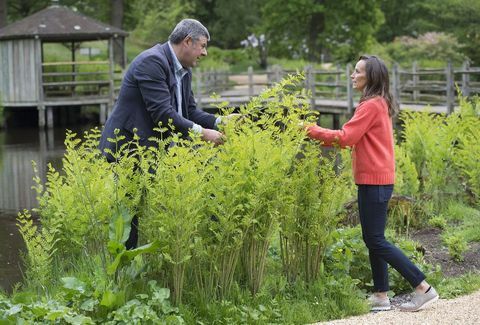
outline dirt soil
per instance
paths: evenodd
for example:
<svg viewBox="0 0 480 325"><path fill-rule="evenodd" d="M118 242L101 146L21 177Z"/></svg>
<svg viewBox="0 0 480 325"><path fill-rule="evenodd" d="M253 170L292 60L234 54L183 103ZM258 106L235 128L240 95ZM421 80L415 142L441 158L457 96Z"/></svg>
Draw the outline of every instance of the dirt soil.
<svg viewBox="0 0 480 325"><path fill-rule="evenodd" d="M464 260L461 262L456 262L451 259L448 250L448 248L443 245L441 237L441 230L434 228L426 228L413 233L411 238L421 244L425 252L425 257L426 261L433 265L439 264L443 273L446 277L456 277L472 271L480 271L480 243L477 242L469 244L469 249L464 255Z"/></svg>

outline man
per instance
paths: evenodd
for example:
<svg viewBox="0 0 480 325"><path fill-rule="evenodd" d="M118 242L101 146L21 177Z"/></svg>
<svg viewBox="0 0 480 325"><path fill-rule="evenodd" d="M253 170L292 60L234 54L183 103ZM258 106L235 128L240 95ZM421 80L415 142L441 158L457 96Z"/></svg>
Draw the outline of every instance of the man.
<svg viewBox="0 0 480 325"><path fill-rule="evenodd" d="M179 22L169 37L169 42L162 44L158 44L138 55L131 63L123 79L117 103L107 121L101 137L99 147L110 162L114 160L111 156L103 151L108 148L113 152L120 145L133 139L133 131L135 127L141 145L154 147L157 143L148 139L152 137L168 137L173 130L169 130L162 134L154 130L161 123L164 128L171 122L176 132L180 132L186 137L190 131L201 135L203 140L219 144L223 143L223 134L215 129L221 118L197 109L191 87L192 73L190 68L196 66L200 57L207 55L207 42L211 39L208 31L199 21L192 19L185 19ZM137 216L132 220L132 231L126 244L127 248L137 247ZM111 142L107 138L115 138L114 130L119 129L119 134L126 137L119 145Z"/></svg>

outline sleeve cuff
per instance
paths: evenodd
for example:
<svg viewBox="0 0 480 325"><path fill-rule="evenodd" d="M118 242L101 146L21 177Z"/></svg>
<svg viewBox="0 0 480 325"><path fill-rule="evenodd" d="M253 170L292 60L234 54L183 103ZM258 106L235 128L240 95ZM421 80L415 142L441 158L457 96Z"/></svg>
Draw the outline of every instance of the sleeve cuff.
<svg viewBox="0 0 480 325"><path fill-rule="evenodd" d="M203 128L199 125L194 123L192 127L192 129L194 133L199 134L201 135L203 130Z"/></svg>
<svg viewBox="0 0 480 325"><path fill-rule="evenodd" d="M218 125L222 123L222 117L220 116L218 117L217 117L215 121L214 126L217 130L218 126Z"/></svg>

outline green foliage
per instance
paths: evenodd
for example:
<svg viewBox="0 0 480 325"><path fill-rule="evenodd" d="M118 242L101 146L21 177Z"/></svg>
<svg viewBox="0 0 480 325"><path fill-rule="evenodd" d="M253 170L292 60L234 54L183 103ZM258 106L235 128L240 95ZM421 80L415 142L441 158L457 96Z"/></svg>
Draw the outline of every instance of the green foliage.
<svg viewBox="0 0 480 325"><path fill-rule="evenodd" d="M168 37L175 26L181 19L189 17L193 12L192 2L176 0L172 1L157 1L155 0L141 1L136 0L133 5L131 13L129 14L137 19L137 23L134 30L132 32L131 37L136 39L136 42L141 43L146 47L150 47L157 43L161 42L162 43L168 40Z"/></svg>
<svg viewBox="0 0 480 325"><path fill-rule="evenodd" d="M403 111L400 117L404 124L404 128L402 133L404 141L402 145L413 163L419 176L420 186L420 191L431 197L431 204L433 209L439 209L441 204L445 198L456 193L458 189L455 186L456 173L451 163L452 153L448 150L455 139L446 137L448 130L444 123L445 117L424 112L419 113L415 112Z"/></svg>
<svg viewBox="0 0 480 325"><path fill-rule="evenodd" d="M435 286L440 295L445 299L449 299L454 298L458 296L472 293L476 291L480 288L480 275L477 273L467 273L467 274L454 278L442 278L442 280Z"/></svg>
<svg viewBox="0 0 480 325"><path fill-rule="evenodd" d="M338 216L347 198L347 185L346 178L336 177L334 168L335 160L320 157L318 153L318 144L310 143L303 146L302 157L289 177L288 188L288 195L285 201L284 211L281 218L280 244L283 267L288 280L292 282L296 281L298 276L308 283L317 278L323 271L323 259L332 233L338 222Z"/></svg>
<svg viewBox="0 0 480 325"><path fill-rule="evenodd" d="M466 99L462 99L460 104L461 108L460 116L462 132L458 135L458 142L453 159L455 165L458 166L467 183L467 190L471 192L473 196L473 201L480 207L480 160L477 158L480 157L480 99L476 98L472 102L468 102Z"/></svg>
<svg viewBox="0 0 480 325"><path fill-rule="evenodd" d="M359 281L359 287L371 289L373 285L368 254L368 250L363 241L361 232L361 228L358 226L353 228L338 229L333 236L333 243L327 251L325 265L325 269L326 273L339 278L346 274ZM387 230L386 236L388 240L401 249L415 264L419 265L428 278L437 274L438 270L426 263L422 254L417 248L417 244L411 240L395 237L393 233ZM411 286L397 271L393 270L389 273L390 277L389 282L392 291L396 293L411 291Z"/></svg>
<svg viewBox="0 0 480 325"><path fill-rule="evenodd" d="M26 259L27 268L26 275L27 280L31 285L39 288L48 282L52 281L53 257L57 249L57 241L56 236L58 229L54 227L48 228L44 227L38 228L29 212L25 210L23 213L19 213L17 218L19 231L23 238L28 252Z"/></svg>
<svg viewBox="0 0 480 325"><path fill-rule="evenodd" d="M384 50L387 57L394 61L406 66L410 66L414 60L422 66L428 65L429 67L436 66L443 67L447 61L451 61L455 65L461 65L466 58L464 54L462 54L461 47L456 37L451 34L436 32L429 32L416 37L404 36L396 38L393 42L384 45Z"/></svg>
<svg viewBox="0 0 480 325"><path fill-rule="evenodd" d="M401 146L395 144L395 167L396 165L395 193L398 194L412 197L416 197L419 193L419 179L417 170L415 165L410 157L408 152Z"/></svg>
<svg viewBox="0 0 480 325"><path fill-rule="evenodd" d="M443 240L445 244L446 244L448 248L449 254L453 260L460 262L464 260L463 254L467 251L468 247L467 243L464 238L454 234L448 234L448 233L443 236Z"/></svg>
<svg viewBox="0 0 480 325"><path fill-rule="evenodd" d="M427 112L413 112L403 111L400 116L403 123L402 140L400 153L402 157L408 157L414 165L419 178L419 189L422 194L420 198L425 199L429 210L438 212L447 205L450 200L471 201L478 202L478 192L480 175L478 171L480 166L477 157L479 138L480 119L478 112L478 99L474 98L471 103L461 98L460 103L460 110L448 116L431 114ZM414 182L414 174L412 170L410 177ZM465 192L465 182L467 191Z"/></svg>
<svg viewBox="0 0 480 325"><path fill-rule="evenodd" d="M433 227L444 230L447 226L447 223L444 217L440 215L441 216L435 216L429 219L428 224Z"/></svg>
<svg viewBox="0 0 480 325"><path fill-rule="evenodd" d="M299 57L319 60L321 55L330 52L335 61L348 61L364 50L379 26L383 21L383 15L376 1L325 1L321 3L311 0L302 0L290 1L287 7L281 0L267 0L262 9L262 24L261 28L266 34L269 45L269 53L276 56ZM292 23L296 21L303 24Z"/></svg>

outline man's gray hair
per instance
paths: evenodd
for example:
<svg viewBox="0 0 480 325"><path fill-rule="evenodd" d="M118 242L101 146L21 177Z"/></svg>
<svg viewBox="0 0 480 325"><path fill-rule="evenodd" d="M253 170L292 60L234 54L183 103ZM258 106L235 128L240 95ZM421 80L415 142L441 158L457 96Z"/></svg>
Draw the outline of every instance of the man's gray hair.
<svg viewBox="0 0 480 325"><path fill-rule="evenodd" d="M169 41L174 44L178 44L182 42L188 35L195 41L199 40L199 38L203 36L209 41L210 37L209 33L206 27L204 26L198 21L194 19L182 19L176 26L172 32L169 37Z"/></svg>

